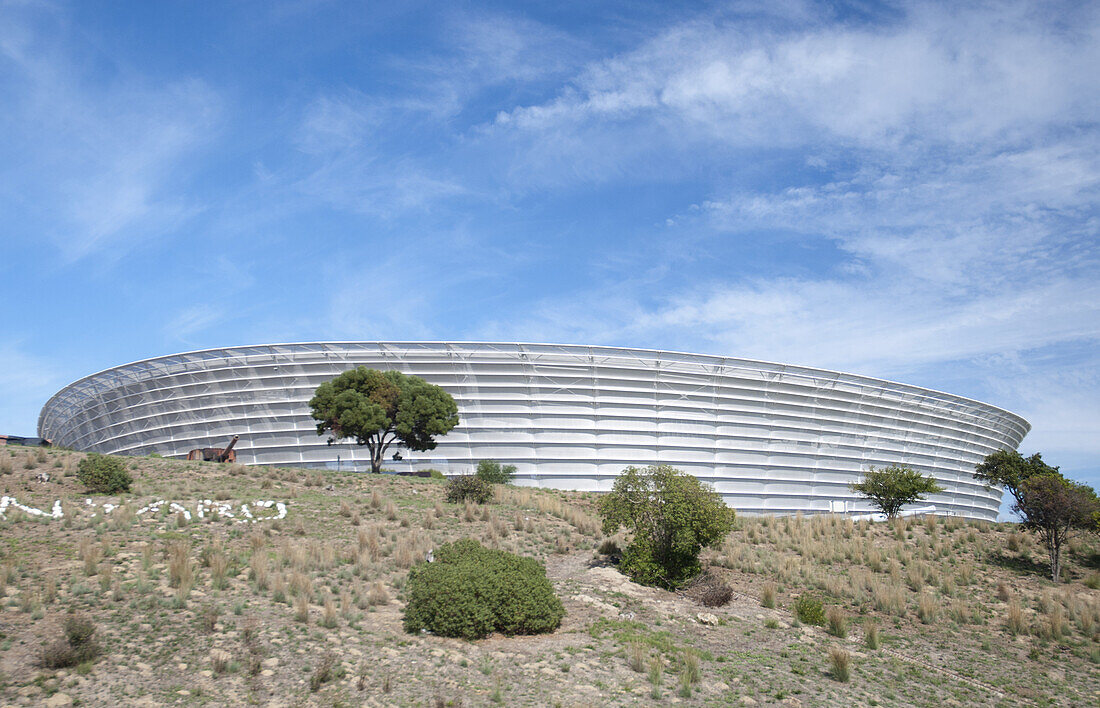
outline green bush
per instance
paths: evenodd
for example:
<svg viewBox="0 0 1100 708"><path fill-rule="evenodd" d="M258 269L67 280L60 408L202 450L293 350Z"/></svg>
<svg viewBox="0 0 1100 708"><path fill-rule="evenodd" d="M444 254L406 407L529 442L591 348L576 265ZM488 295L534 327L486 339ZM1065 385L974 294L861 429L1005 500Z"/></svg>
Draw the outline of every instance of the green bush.
<svg viewBox="0 0 1100 708"><path fill-rule="evenodd" d="M74 614L68 616L63 624L64 637L56 639L44 648L40 657L40 664L46 668L62 668L74 666L94 660L101 653L101 649L95 639L96 626L86 617Z"/></svg>
<svg viewBox="0 0 1100 708"><path fill-rule="evenodd" d="M497 484L510 484L516 473L516 469L515 465L501 465L499 462L489 459L479 461L476 472L477 477L490 483Z"/></svg>
<svg viewBox="0 0 1100 708"><path fill-rule="evenodd" d="M802 594L795 603L793 611L798 620L804 624L822 626L825 622L825 615L822 602L821 600L808 594Z"/></svg>
<svg viewBox="0 0 1100 708"><path fill-rule="evenodd" d="M89 492L107 494L112 494L129 491L133 481L123 464L118 458L91 453L79 462L77 477L80 483L84 485Z"/></svg>
<svg viewBox="0 0 1100 708"><path fill-rule="evenodd" d="M430 468L426 470L429 474L431 479L441 481L447 480L445 476L439 469Z"/></svg>
<svg viewBox="0 0 1100 708"><path fill-rule="evenodd" d="M404 629L411 634L426 630L437 635L470 639L482 638L495 631L508 635L546 633L557 629L565 611L546 577L544 566L537 560L483 547L474 539L462 539L436 549L434 562L421 564L411 570L406 585L408 600L404 617Z"/></svg>
<svg viewBox="0 0 1100 708"><path fill-rule="evenodd" d="M446 498L449 503L457 503L469 499L478 504L485 504L493 499L493 489L491 483L473 475L463 475L451 479L448 484Z"/></svg>

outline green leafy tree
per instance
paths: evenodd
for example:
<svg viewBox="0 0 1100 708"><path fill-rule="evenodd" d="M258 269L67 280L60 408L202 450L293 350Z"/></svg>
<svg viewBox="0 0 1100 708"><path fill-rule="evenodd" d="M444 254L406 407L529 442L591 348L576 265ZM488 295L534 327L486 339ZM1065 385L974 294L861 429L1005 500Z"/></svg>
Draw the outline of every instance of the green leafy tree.
<svg viewBox="0 0 1100 708"><path fill-rule="evenodd" d="M890 519L895 519L903 506L921 500L925 494L938 493L944 490L930 477L926 477L906 466L891 466L877 470L873 466L869 467L861 482L851 484L850 488L868 499Z"/></svg>
<svg viewBox="0 0 1100 708"><path fill-rule="evenodd" d="M1093 489L1087 485L1074 482L1055 472L1030 476L1019 484L1020 500L1012 508L1023 520L1023 527L1037 532L1048 553L1052 581L1059 582L1062 568L1062 550L1070 538L1079 533L1087 531L1096 531L1097 519L1100 514L1100 500Z"/></svg>
<svg viewBox="0 0 1100 708"><path fill-rule="evenodd" d="M1025 458L1016 450L998 450L986 456L983 461L976 466L974 476L990 486L1001 486L1012 495L1017 505L1022 502L1021 486L1024 481L1033 476L1054 474L1058 473L1058 468L1047 465L1042 459L1040 452Z"/></svg>
<svg viewBox="0 0 1100 708"><path fill-rule="evenodd" d="M369 449L371 456L371 471L379 474L387 448L395 443L415 451L424 451L436 448L435 437L446 434L459 423L456 403L446 391L419 378L394 371L382 371L360 367L343 373L318 387L309 403L313 418L317 420L317 435L331 433L330 442L350 438Z"/></svg>
<svg viewBox="0 0 1100 708"><path fill-rule="evenodd" d="M516 473L516 466L510 464L506 465L502 465L496 460L487 459L479 461L476 471L476 476L481 479L494 484L510 484Z"/></svg>
<svg viewBox="0 0 1100 708"><path fill-rule="evenodd" d="M620 569L639 583L673 588L681 585L700 571L698 558L701 548L718 544L732 529L735 513L723 501L720 495L691 475L666 465L641 468L629 467L617 478L612 491L600 499L599 508L603 521L603 532L610 535L623 526L633 533L633 539L621 558Z"/></svg>

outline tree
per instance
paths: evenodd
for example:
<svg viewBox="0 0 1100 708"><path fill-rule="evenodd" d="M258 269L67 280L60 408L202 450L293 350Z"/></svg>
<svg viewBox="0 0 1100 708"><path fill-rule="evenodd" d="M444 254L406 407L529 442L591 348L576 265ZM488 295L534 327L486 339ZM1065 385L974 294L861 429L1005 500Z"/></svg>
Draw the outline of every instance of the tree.
<svg viewBox="0 0 1100 708"><path fill-rule="evenodd" d="M1038 533L1041 540L1047 548L1052 580L1058 583L1061 575L1061 556L1063 547L1072 536L1082 531L1095 531L1100 510L1100 500L1093 489L1087 485L1073 482L1056 473L1034 475L1021 482L1019 487L1020 499L1012 508L1023 520L1023 526Z"/></svg>
<svg viewBox="0 0 1100 708"><path fill-rule="evenodd" d="M367 446L371 454L371 471L379 474L386 450L395 442L413 451L424 451L436 448L435 438L452 430L459 422L456 403L446 391L419 378L394 371L381 371L359 367L343 373L318 387L309 403L319 436L331 432L330 442L351 437L357 444Z"/></svg>
<svg viewBox="0 0 1100 708"><path fill-rule="evenodd" d="M731 531L735 512L725 505L720 495L690 475L666 465L643 468L628 467L616 480L612 491L599 501L599 510L603 520L603 533L610 534L625 526L633 533L633 539L621 558L620 569L639 583L675 588L701 571L698 556L703 547L716 545Z"/></svg>
<svg viewBox="0 0 1100 708"><path fill-rule="evenodd" d="M974 476L992 486L1001 486L1011 494L1018 505L1022 499L1020 489L1023 482L1030 477L1037 475L1057 473L1059 468L1048 465L1042 460L1040 452L1025 458L1016 450L998 450L986 456L983 461L976 466Z"/></svg>
<svg viewBox="0 0 1100 708"><path fill-rule="evenodd" d="M890 519L896 518L900 510L904 505L913 503L921 499L926 494L942 492L942 488L938 486L933 478L924 476L907 466L891 466L881 469L876 469L871 465L860 483L851 483L850 488L868 499Z"/></svg>

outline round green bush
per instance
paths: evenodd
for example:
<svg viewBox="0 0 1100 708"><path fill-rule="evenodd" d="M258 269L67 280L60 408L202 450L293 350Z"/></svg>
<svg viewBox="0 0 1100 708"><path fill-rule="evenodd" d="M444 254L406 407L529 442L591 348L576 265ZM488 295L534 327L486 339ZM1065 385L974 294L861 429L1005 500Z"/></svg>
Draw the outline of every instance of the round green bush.
<svg viewBox="0 0 1100 708"><path fill-rule="evenodd" d="M808 625L823 625L825 622L825 615L822 602L821 600L808 594L802 594L795 603L794 608L794 613L801 622Z"/></svg>
<svg viewBox="0 0 1100 708"><path fill-rule="evenodd" d="M78 481L86 487L89 492L107 494L112 494L129 491L133 481L122 462L118 458L103 455L96 453L91 453L79 462L77 474Z"/></svg>
<svg viewBox="0 0 1100 708"><path fill-rule="evenodd" d="M434 468L430 468L426 470L429 474L431 479L439 481L445 481L446 479L445 475L439 470Z"/></svg>
<svg viewBox="0 0 1100 708"><path fill-rule="evenodd" d="M451 503L457 503L469 499L478 504L485 504L493 499L493 489L492 484L478 477L470 475L452 477L448 483L446 500Z"/></svg>
<svg viewBox="0 0 1100 708"><path fill-rule="evenodd" d="M463 539L436 549L434 562L421 564L410 572L406 587L408 599L404 617L404 629L411 634L426 630L437 635L470 639L484 638L494 631L509 635L553 632L560 624L565 611L545 574L545 567L537 560L483 547L474 539Z"/></svg>

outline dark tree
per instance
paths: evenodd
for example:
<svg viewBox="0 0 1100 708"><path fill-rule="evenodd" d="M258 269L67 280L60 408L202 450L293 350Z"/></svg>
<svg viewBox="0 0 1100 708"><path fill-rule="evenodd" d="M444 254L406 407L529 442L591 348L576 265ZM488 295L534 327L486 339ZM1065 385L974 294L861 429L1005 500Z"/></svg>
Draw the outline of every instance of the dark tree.
<svg viewBox="0 0 1100 708"><path fill-rule="evenodd" d="M1041 453L1036 453L1026 458L1014 450L998 450L985 457L983 461L976 466L974 477L992 486L1001 486L1013 496L1016 504L1020 503L1022 499L1020 488L1023 482L1032 476L1048 474L1057 474L1058 468L1047 465L1041 458Z"/></svg>
<svg viewBox="0 0 1100 708"><path fill-rule="evenodd" d="M850 488L868 499L890 519L896 518L902 507L920 500L924 495L943 491L931 477L926 477L906 466L892 466L876 470L872 465L864 475L863 481L851 484Z"/></svg>
<svg viewBox="0 0 1100 708"><path fill-rule="evenodd" d="M1024 527L1037 532L1042 542L1047 548L1052 580L1059 583L1061 573L1061 557L1064 546L1073 535L1085 531L1095 531L1097 527L1097 517L1100 513L1100 500L1093 489L1087 485L1073 482L1056 473L1032 475L1024 480L1019 486L1020 500L1012 509L1022 517Z"/></svg>
<svg viewBox="0 0 1100 708"><path fill-rule="evenodd" d="M320 385L309 403L313 418L319 421L317 425L318 436L331 432L330 442L350 437L371 451L371 472L379 474L387 447L395 443L415 451L425 451L436 448L435 437L446 434L459 423L456 403L446 391L419 378L394 371L382 371L358 367Z"/></svg>
<svg viewBox="0 0 1100 708"><path fill-rule="evenodd" d="M724 504L722 497L693 476L665 465L642 468L629 467L617 478L612 491L600 500L599 510L603 519L603 533L611 534L623 526L633 532L633 539L623 555L620 568L637 582L671 588L679 586L699 572L698 555L703 547L717 544L731 531L735 512Z"/></svg>

